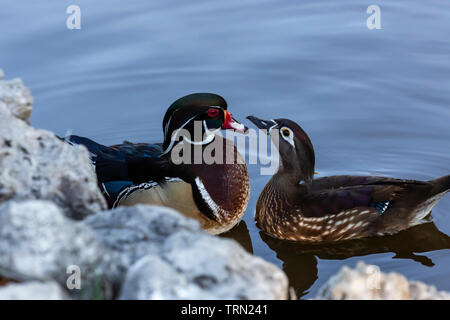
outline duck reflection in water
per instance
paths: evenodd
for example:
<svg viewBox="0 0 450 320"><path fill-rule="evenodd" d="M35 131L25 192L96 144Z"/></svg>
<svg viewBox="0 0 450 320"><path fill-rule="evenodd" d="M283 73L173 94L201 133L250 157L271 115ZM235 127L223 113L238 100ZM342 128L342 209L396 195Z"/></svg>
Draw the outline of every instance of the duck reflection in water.
<svg viewBox="0 0 450 320"><path fill-rule="evenodd" d="M262 231L260 233L261 238L282 262L282 269L288 276L290 285L294 290L298 298L307 294L318 277L317 258L325 260L343 260L353 257L390 252L394 254L393 259L410 259L428 267L433 267L434 263L427 255L418 253L425 253L438 250L450 249L450 237L438 230L434 222L419 225L390 236L366 238L338 242L315 244L294 242L272 238ZM223 236L238 241L249 253L253 253L251 238L244 220L239 225Z"/></svg>
<svg viewBox="0 0 450 320"><path fill-rule="evenodd" d="M244 220L241 220L234 228L229 231L225 233L220 235L221 237L228 238L232 239L238 242L248 253L253 254L253 247L252 242L249 231L246 224Z"/></svg>

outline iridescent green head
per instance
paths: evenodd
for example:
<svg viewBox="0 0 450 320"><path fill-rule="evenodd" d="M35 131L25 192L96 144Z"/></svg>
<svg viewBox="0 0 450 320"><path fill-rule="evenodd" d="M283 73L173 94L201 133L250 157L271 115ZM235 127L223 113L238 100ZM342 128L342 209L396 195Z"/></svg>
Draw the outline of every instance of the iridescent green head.
<svg viewBox="0 0 450 320"><path fill-rule="evenodd" d="M228 129L242 132L246 132L246 127L233 119L232 115L227 110L227 104L224 98L216 94L208 93L195 93L183 97L175 101L168 109L164 117L163 124L164 138L164 142L163 146L166 150L171 148L173 144L173 134L179 129L185 129L191 132L194 129L194 122L197 121L205 128L202 129L213 131L220 129Z"/></svg>

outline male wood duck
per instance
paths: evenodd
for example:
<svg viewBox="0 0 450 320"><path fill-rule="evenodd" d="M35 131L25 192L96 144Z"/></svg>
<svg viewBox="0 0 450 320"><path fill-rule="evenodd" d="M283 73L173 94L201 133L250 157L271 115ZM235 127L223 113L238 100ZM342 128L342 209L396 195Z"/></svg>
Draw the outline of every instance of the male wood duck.
<svg viewBox="0 0 450 320"><path fill-rule="evenodd" d="M77 136L71 136L67 139L72 143L81 144L87 147L90 152L100 186L110 207L129 206L140 203L160 205L174 208L186 216L196 219L206 231L212 234L219 234L232 228L244 214L249 198L249 179L245 162L232 142L216 134L221 129L245 132L247 128L235 120L227 109L227 103L221 96L209 93L196 93L178 99L168 109L163 120L164 142L154 144L125 142L121 144L108 147L97 143L89 139ZM216 149L219 160L208 164L200 158L200 161L194 161L195 150L199 149L201 153L214 144L221 147ZM236 161L224 161L230 157Z"/></svg>
<svg viewBox="0 0 450 320"><path fill-rule="evenodd" d="M257 203L255 219L259 227L273 237L288 240L310 242L333 241L359 238L396 233L412 226L427 222L432 208L450 190L450 175L426 182L371 176L330 176L313 180L315 157L313 146L308 136L298 124L287 119L263 120L253 116L246 117L260 129L267 130L278 149L280 156L279 170L272 177L261 193Z"/></svg>

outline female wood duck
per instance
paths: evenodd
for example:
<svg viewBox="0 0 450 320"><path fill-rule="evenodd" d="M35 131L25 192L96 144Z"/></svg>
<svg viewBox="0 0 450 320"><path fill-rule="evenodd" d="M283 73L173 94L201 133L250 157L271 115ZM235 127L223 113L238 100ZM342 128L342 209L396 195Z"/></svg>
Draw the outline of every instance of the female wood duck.
<svg viewBox="0 0 450 320"><path fill-rule="evenodd" d="M244 161L232 142L215 134L221 129L245 132L247 128L235 120L227 110L227 103L221 96L209 93L197 93L180 98L169 107L163 119L164 142L155 144L125 142L121 144L108 147L97 143L89 139L77 136L68 137L70 142L86 146L90 152L100 186L110 206L114 208L122 205L129 206L140 203L160 205L174 208L186 216L196 219L206 231L212 234L222 233L232 228L242 218L248 202L250 189L247 169ZM220 146L216 149L219 160L208 164L202 159L195 161L194 156L197 149L201 152L214 144ZM230 157L235 160L226 162Z"/></svg>
<svg viewBox="0 0 450 320"><path fill-rule="evenodd" d="M331 241L360 238L379 235L392 234L415 225L426 222L432 207L450 190L450 175L427 182L370 176L331 176L313 180L315 159L313 146L309 138L299 125L287 119L262 120L250 115L248 119L261 129L267 130L278 149L280 156L280 162L278 170L265 187L258 199L255 218L259 227L271 236L282 239L308 242Z"/></svg>

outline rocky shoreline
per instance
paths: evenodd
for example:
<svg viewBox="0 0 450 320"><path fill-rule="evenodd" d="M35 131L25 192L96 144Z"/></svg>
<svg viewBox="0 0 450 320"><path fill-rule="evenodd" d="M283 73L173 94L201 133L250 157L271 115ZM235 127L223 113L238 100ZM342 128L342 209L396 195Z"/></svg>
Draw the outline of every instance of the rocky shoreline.
<svg viewBox="0 0 450 320"><path fill-rule="evenodd" d="M29 123L33 102L30 90L26 88L20 79L4 80L4 73L0 68L0 299L288 299L288 278L278 267L246 252L236 241L207 235L197 223L168 208L141 205L108 210L104 199L97 187L95 172L90 164L87 150L81 146L72 146L57 138L52 132L33 128ZM407 281L402 275L380 274L383 289L368 290L364 282L369 267L361 264L354 270L345 268L329 280L319 292L318 299L450 299L450 295L420 283Z"/></svg>

